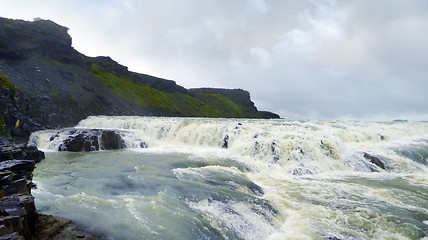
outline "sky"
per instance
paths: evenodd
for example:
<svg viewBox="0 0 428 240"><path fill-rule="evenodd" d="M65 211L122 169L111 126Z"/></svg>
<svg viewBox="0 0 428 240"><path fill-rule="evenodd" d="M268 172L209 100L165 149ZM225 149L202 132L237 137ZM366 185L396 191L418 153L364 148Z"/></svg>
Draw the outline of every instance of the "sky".
<svg viewBox="0 0 428 240"><path fill-rule="evenodd" d="M241 88L249 91L258 109L275 112L287 119L319 119L382 120L404 119L413 120L428 120L428 1L423 0L239 0L63 0L0 0L0 17L28 20L36 18L48 19L69 28L74 48L87 56L108 56L133 71L173 80L185 88L207 87L230 88Z"/></svg>

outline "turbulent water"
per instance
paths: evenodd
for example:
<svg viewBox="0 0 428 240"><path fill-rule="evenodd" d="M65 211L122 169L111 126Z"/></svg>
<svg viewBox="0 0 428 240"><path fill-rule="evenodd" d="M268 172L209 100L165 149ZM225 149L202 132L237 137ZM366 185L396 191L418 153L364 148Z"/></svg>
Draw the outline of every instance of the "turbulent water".
<svg viewBox="0 0 428 240"><path fill-rule="evenodd" d="M57 131L43 131L32 134L30 142L47 151L45 160L38 164L33 176L38 188L33 191L39 211L68 218L89 227L111 239L358 239L428 239L428 123L395 122L303 121L181 118L118 117L98 116L83 120L75 127L82 129L107 129L117 131L125 141L126 149L122 150L73 153L55 151L68 136Z"/></svg>

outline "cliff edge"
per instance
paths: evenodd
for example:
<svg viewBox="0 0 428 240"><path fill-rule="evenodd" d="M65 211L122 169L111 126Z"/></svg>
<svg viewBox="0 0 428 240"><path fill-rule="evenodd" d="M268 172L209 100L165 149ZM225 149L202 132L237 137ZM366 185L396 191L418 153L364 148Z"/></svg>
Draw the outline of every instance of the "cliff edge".
<svg viewBox="0 0 428 240"><path fill-rule="evenodd" d="M75 50L72 46L72 39L68 33L68 29L48 20L25 21L0 18L0 76L7 85L2 86L1 98L3 102L0 120L3 124L1 131L7 134L24 136L33 131L42 128L56 128L76 125L80 120L92 115L129 115L152 116L254 118L278 118L279 116L273 113L258 111L251 100L248 92L238 89L186 89L173 81L133 72L108 57L88 57Z"/></svg>

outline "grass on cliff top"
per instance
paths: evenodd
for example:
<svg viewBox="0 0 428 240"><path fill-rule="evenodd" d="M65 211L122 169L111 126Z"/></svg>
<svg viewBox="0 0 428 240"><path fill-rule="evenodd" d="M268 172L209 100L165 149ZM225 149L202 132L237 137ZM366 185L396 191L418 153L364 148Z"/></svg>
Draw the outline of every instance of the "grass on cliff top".
<svg viewBox="0 0 428 240"><path fill-rule="evenodd" d="M245 115L242 111L239 105L234 102L228 98L221 94L206 94L206 98L207 104L208 105L215 109L221 110L223 117L236 117L238 118L245 117Z"/></svg>
<svg viewBox="0 0 428 240"><path fill-rule="evenodd" d="M156 110L167 115L182 116L211 117L245 117L245 115L239 105L238 105L228 98L220 94L207 94L206 97L207 101L204 103L186 94L177 92L175 93L165 93L157 89L152 88L140 83L135 82L131 79L124 77L118 77L113 73L109 72L93 63L91 69L94 76L117 95L129 102L129 103L141 106L143 108L147 108Z"/></svg>
<svg viewBox="0 0 428 240"><path fill-rule="evenodd" d="M91 69L94 75L106 86L111 89L114 93L123 98L129 102L133 104L137 104L143 107L150 107L148 106L156 107L173 108L173 104L167 97L164 93L159 91L140 84L138 84L128 79L125 79L117 76L112 73L107 72L103 69L92 63L92 67Z"/></svg>
<svg viewBox="0 0 428 240"><path fill-rule="evenodd" d="M181 116L207 116L218 117L220 114L209 107L205 106L197 100L185 94L179 93L165 93L156 89L147 86L143 84L137 83L129 79L117 76L112 73L106 71L95 64L92 64L91 70L95 77L116 94L130 103L141 106L143 108L150 108L166 114Z"/></svg>

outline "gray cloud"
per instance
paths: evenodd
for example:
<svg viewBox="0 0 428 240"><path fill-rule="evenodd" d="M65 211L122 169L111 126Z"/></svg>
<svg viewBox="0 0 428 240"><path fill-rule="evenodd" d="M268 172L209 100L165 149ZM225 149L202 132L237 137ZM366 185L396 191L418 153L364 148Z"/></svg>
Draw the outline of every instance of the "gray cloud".
<svg viewBox="0 0 428 240"><path fill-rule="evenodd" d="M424 0L405 1L401 0L357 1L312 0L304 1L278 0L216 0L206 1L188 0L176 1L170 0L148 1L129 0L91 1L63 1L43 0L35 2L30 0L16 1L0 0L0 16L31 20L35 17L51 19L70 28L74 47L83 53L91 56L108 55L135 71L172 79L186 87L212 86L216 87L243 88L249 90L258 107L280 113L284 118L359 119L383 119L404 118L422 120L428 118L428 79L428 47L428 3Z"/></svg>

